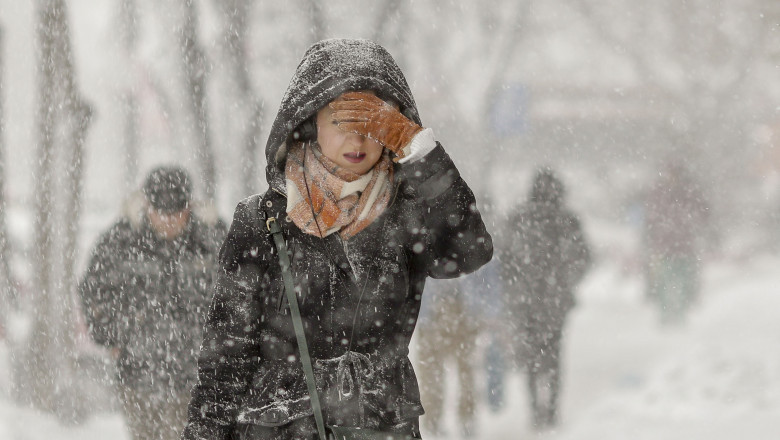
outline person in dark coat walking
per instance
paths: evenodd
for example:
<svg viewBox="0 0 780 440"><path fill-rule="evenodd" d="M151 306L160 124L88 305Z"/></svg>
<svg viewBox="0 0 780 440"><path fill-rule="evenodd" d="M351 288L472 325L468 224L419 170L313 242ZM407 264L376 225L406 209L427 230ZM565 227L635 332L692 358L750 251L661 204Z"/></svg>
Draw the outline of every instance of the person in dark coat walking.
<svg viewBox="0 0 780 440"><path fill-rule="evenodd" d="M185 421L189 392L196 380L196 360L200 345L202 328L211 295L212 281L215 272L218 247L226 232L224 223L207 224L191 210L191 183L185 169L166 165L150 172L143 186L143 195L138 212L129 212L101 236L94 249L80 287L83 308L91 337L95 342L108 348L116 360L118 394L132 440L154 440L178 438Z"/></svg>
<svg viewBox="0 0 780 440"><path fill-rule="evenodd" d="M266 146L268 191L239 202L228 236L220 252L220 268L199 361L199 384L194 388L183 439L228 439L232 434L244 439L312 439L318 436L275 247L266 229L266 218L278 219L289 250L294 281L326 424L375 429L419 438L419 416L423 413L417 381L408 354L426 278L452 278L475 270L492 258L492 242L475 204L475 198L442 146L435 141L431 129L423 129L410 89L400 69L384 48L368 40L334 39L316 42L304 55L283 98Z"/></svg>
<svg viewBox="0 0 780 440"><path fill-rule="evenodd" d="M432 280L426 287L425 296L422 304L418 328L418 343L419 375L421 383L421 397L426 409L423 426L426 431L437 436L444 436L445 430L441 423L445 410L445 388L457 390L457 422L464 437L469 438L476 434L476 372L475 357L481 317L480 309L482 305L477 303L478 292L468 291L464 288L463 277L458 279ZM447 372L454 370L457 375L453 384L447 380Z"/></svg>
<svg viewBox="0 0 780 440"><path fill-rule="evenodd" d="M478 392L482 376L486 378L485 396L491 410L496 411L503 405L503 370L504 336L509 333L506 328L498 258L494 258L475 272L456 279L434 280L427 284L421 308L417 332L417 355L422 399L427 412L422 420L424 430L438 437L446 437L446 430L442 423L446 403L457 402L456 424L460 427L462 438L478 437L477 412L481 400ZM457 397L445 403L445 395L452 390ZM454 383L448 380L450 372L456 372Z"/></svg>
<svg viewBox="0 0 780 440"><path fill-rule="evenodd" d="M574 289L583 277L590 263L590 252L577 216L564 206L564 186L551 169L546 167L539 169L534 179L529 201L510 215L506 231L510 234L504 256L507 272L504 279L509 285L507 303L515 325L516 349L519 363L526 369L532 412L532 423L538 429L546 429L557 424L557 411L560 383L560 364L561 342L566 316L575 304Z"/></svg>

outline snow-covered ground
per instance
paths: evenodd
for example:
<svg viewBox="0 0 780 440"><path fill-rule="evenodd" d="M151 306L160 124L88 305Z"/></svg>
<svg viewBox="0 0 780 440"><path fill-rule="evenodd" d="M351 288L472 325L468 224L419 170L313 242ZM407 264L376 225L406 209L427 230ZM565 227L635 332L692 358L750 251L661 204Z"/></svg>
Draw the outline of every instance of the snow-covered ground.
<svg viewBox="0 0 780 440"><path fill-rule="evenodd" d="M780 438L780 270L780 257L768 255L748 261L711 264L706 271L701 301L685 327L670 329L658 327L654 308L642 299L640 277L624 273L616 266L604 264L592 272L579 292L579 303L568 324L564 352L565 366L560 429L538 435L530 429L527 401L521 375L514 373L509 377L506 391L507 401L503 410L494 414L484 406L480 408L479 439L510 439L541 438L552 440L698 439L721 440L740 438L755 440ZM9 363L7 347L0 343L0 440L51 440L128 439L119 414L100 411L79 426L63 426L52 417L12 404L9 395ZM454 408L449 408L446 421L450 433L458 433L453 417Z"/></svg>

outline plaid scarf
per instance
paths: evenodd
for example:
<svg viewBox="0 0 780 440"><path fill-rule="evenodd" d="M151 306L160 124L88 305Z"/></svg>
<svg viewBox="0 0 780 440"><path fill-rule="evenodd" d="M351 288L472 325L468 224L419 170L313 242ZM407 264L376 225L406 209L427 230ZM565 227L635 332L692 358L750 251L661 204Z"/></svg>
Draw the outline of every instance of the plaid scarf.
<svg viewBox="0 0 780 440"><path fill-rule="evenodd" d="M285 174L288 199L286 211L292 220L303 232L320 237L324 237L338 231L343 239L347 239L355 235L374 221L387 207L391 198L393 173L392 162L387 151L367 174L360 175L339 166L322 154L318 146L314 149L312 143L296 143L288 153Z"/></svg>

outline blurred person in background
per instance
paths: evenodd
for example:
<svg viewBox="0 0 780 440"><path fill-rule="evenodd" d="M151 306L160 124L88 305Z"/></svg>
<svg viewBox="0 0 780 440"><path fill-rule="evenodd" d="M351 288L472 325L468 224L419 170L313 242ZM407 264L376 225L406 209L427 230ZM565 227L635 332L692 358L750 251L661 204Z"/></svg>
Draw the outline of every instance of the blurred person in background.
<svg viewBox="0 0 780 440"><path fill-rule="evenodd" d="M200 345L203 322L209 304L218 248L226 232L226 226L215 215L203 216L217 221L208 223L192 211L192 185L186 170L175 166L163 166L149 172L142 189L143 197L138 203L128 203L126 207L131 210L102 235L95 246L87 269L79 288L90 334L95 342L108 348L117 365L117 392L132 440L178 439L185 422L190 389L195 384L197 355Z"/></svg>
<svg viewBox="0 0 780 440"><path fill-rule="evenodd" d="M483 360L482 366L484 371L486 399L489 408L495 412L503 408L504 404L504 382L506 369L507 353L511 351L509 336L512 330L507 326L508 318L504 301L505 297L501 275L501 267L498 257L494 256L492 260L473 274L461 278L461 288L469 298L470 308L474 313L472 319L476 319L480 328L480 340L478 353L482 356Z"/></svg>
<svg viewBox="0 0 780 440"><path fill-rule="evenodd" d="M513 326L514 345L518 363L525 369L532 412L532 424L538 431L554 427L558 420L558 400L560 392L560 358L564 324L568 314L575 305L574 290L584 276L591 263L590 251L577 216L565 206L565 187L550 167L541 167L534 178L529 200L509 215L503 258L507 296L507 306Z"/></svg>
<svg viewBox="0 0 780 440"><path fill-rule="evenodd" d="M700 282L701 256L709 239L709 205L705 199L700 187L689 170L683 165L669 160L646 196L643 233L645 280L647 297L658 305L661 323L665 325L677 325L683 323L690 308L698 299Z"/></svg>
<svg viewBox="0 0 780 440"><path fill-rule="evenodd" d="M438 437L446 433L442 424L445 407L445 391L447 379L447 367L451 365L455 368L457 380L454 387L448 387L457 393L457 421L464 437L472 437L475 433L476 390L475 365L476 342L480 327L475 315L477 304L465 289L461 278L445 280L431 280L425 288L418 325L418 350L421 399L425 408L425 415L422 420L424 430Z"/></svg>
<svg viewBox="0 0 780 440"><path fill-rule="evenodd" d="M445 432L442 422L444 417L445 395L448 366L456 370L456 384L451 389L457 393L457 422L464 437L473 437L477 435L476 412L483 390L489 408L494 411L501 409L504 402L503 392L505 356L508 346L505 310L500 268L498 257L494 255L493 259L473 273L451 280L430 280L426 286L419 319L418 355L420 360L421 396L426 412L422 420L425 430L435 435L441 435ZM490 194L482 192L477 202L485 223L495 230L501 225L495 221L495 211ZM483 388L481 380L484 376L486 382Z"/></svg>
<svg viewBox="0 0 780 440"><path fill-rule="evenodd" d="M480 322L480 347L485 350L479 352L483 359L482 365L486 382L484 389L488 406L491 411L496 412L504 407L504 384L508 358L507 353L511 353L511 329L508 325L508 315L506 310L504 284L501 269L500 252L496 252L491 261L474 273L462 278L462 288L469 296L475 318ZM499 219L499 210L494 201L494 197L488 192L483 192L478 202L483 217L495 236L505 237L504 228L506 222Z"/></svg>

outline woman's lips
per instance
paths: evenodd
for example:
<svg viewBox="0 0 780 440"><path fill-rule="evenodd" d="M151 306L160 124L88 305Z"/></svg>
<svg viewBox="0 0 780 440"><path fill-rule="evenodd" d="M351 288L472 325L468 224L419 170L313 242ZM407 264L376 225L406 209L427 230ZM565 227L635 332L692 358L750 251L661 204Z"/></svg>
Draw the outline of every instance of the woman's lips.
<svg viewBox="0 0 780 440"><path fill-rule="evenodd" d="M347 153L342 156L348 161L352 163L359 163L363 161L367 153L361 152L353 152L351 153Z"/></svg>

